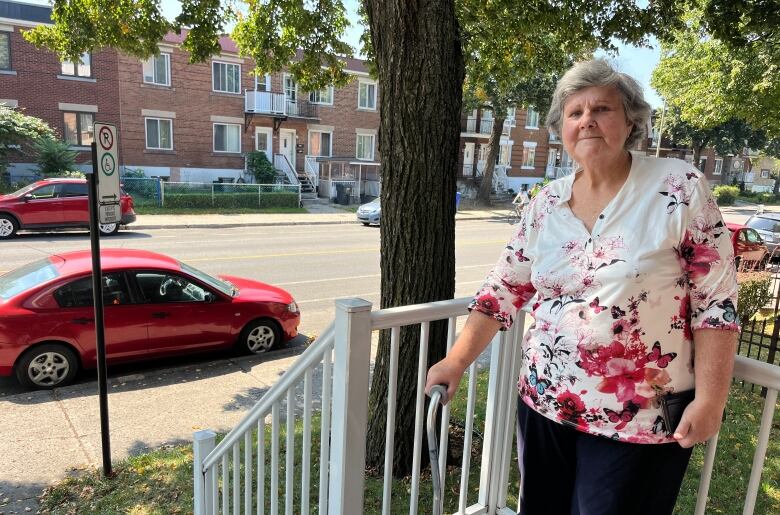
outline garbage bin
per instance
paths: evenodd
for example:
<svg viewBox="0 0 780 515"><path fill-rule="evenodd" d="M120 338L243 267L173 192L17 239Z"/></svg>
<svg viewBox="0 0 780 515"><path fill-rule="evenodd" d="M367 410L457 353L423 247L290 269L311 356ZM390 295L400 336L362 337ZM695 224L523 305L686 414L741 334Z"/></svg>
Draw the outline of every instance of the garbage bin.
<svg viewBox="0 0 780 515"><path fill-rule="evenodd" d="M350 198L352 194L352 187L346 184L340 183L336 183L336 203L343 205L350 205Z"/></svg>
<svg viewBox="0 0 780 515"><path fill-rule="evenodd" d="M455 203L456 211L458 211L461 198L462 195L460 191L458 191L456 192Z"/></svg>

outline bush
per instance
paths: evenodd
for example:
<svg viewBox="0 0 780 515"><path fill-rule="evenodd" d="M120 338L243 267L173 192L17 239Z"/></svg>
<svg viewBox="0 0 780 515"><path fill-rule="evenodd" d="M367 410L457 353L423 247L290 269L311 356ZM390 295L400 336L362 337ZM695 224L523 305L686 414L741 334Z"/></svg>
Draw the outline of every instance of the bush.
<svg viewBox="0 0 780 515"><path fill-rule="evenodd" d="M744 324L757 314L759 310L771 300L771 274L767 272L737 272L738 290L738 301L737 312L740 322Z"/></svg>
<svg viewBox="0 0 780 515"><path fill-rule="evenodd" d="M265 152L259 151L252 151L247 154L247 170L252 173L255 179L258 184L270 184L274 183L276 175L276 170L270 161L269 161Z"/></svg>
<svg viewBox="0 0 780 515"><path fill-rule="evenodd" d="M45 176L60 176L65 172L75 171L75 160L77 153L71 150L69 145L63 141L52 138L43 137L37 140L33 147L38 156L37 161L40 173Z"/></svg>
<svg viewBox="0 0 780 515"><path fill-rule="evenodd" d="M727 186L721 185L716 187L713 191L713 195L716 199L718 204L722 206L733 205L736 198L740 195L740 191L738 187L732 186Z"/></svg>
<svg viewBox="0 0 780 515"><path fill-rule="evenodd" d="M228 208L274 208L285 207L298 208L298 194L290 192L273 192L267 193L246 192L242 193L217 194L212 198L211 194L197 193L171 193L165 195L164 208L193 208L197 209Z"/></svg>

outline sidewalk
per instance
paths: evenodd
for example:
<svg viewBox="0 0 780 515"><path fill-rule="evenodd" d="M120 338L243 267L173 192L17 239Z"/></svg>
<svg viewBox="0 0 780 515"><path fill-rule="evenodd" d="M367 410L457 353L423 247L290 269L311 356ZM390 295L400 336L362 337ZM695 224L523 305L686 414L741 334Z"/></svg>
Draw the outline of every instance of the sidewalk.
<svg viewBox="0 0 780 515"><path fill-rule="evenodd" d="M136 222L127 227L136 230L142 230L176 228L224 228L248 226L282 226L305 225L348 224L359 224L356 217L356 213L337 208L320 209L316 212L289 214L227 214L157 215L138 215ZM508 207L496 206L489 209L462 210L457 212L456 221L480 220L493 219L499 220L506 218L509 211Z"/></svg>

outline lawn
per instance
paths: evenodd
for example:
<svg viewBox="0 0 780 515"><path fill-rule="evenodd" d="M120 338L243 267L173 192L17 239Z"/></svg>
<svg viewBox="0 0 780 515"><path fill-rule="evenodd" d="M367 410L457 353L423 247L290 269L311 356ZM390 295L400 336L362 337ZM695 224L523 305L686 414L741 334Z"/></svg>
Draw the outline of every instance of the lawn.
<svg viewBox="0 0 780 515"><path fill-rule="evenodd" d="M66 514L73 513L129 514L140 515L189 513L192 509L192 454L189 446L169 446L116 463L116 478L104 481L96 471L88 471L76 478L70 478L47 490L42 499L44 513ZM725 419L721 432L707 513L741 514L754 451L763 402L758 389L754 392L735 383L732 389ZM759 514L780 513L780 410L777 410L755 512ZM683 486L675 513L682 515L693 513L704 449L699 446L695 451ZM382 492L381 475L367 474L365 494L365 514L381 514ZM316 506L318 493L319 419L315 415L312 426L312 480L310 506ZM460 469L459 465L448 467L446 482L445 512L450 513L457 510ZM411 482L408 478L393 481L392 513L408 513ZM462 441L465 398L453 403L450 447L455 450ZM475 435L469 486L469 505L475 501L478 485L481 445L480 435ZM426 466L421 476L419 513L430 513L432 496L429 472ZM279 497L280 509L284 503L285 451L285 431L282 426L279 437L280 453L278 474L280 485ZM271 429L267 426L264 436L266 450L265 483L265 505L270 498L270 470ZM296 463L300 463L303 428L300 420L296 425ZM294 501L295 510L300 512L300 469L296 467ZM485 396L487 374L479 374L478 394ZM481 429L484 418L484 409L475 412L475 428ZM516 506L516 487L509 487L509 506ZM510 480L517 485L517 468L512 466ZM252 454L256 460L256 445Z"/></svg>

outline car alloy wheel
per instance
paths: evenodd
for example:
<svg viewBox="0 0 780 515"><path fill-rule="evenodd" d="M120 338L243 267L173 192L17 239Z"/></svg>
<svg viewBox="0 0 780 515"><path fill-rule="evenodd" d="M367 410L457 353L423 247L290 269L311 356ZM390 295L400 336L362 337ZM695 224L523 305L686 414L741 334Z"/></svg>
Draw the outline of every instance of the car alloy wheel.
<svg viewBox="0 0 780 515"><path fill-rule="evenodd" d="M17 225L15 221L10 216L0 214L0 239L10 238L14 235L17 229Z"/></svg>
<svg viewBox="0 0 780 515"><path fill-rule="evenodd" d="M242 336L243 346L250 352L255 354L267 352L273 348L280 340L280 332L275 322L268 320L259 320L249 324L244 330Z"/></svg>
<svg viewBox="0 0 780 515"><path fill-rule="evenodd" d="M112 235L118 232L119 228L119 224L115 223L110 224L99 224L99 230L102 235Z"/></svg>
<svg viewBox="0 0 780 515"><path fill-rule="evenodd" d="M78 364L75 356L72 351L62 345L54 344L46 344L35 348L23 356L17 365L17 377L22 384L36 388L48 389L58 386L63 386L71 382L77 372Z"/></svg>

